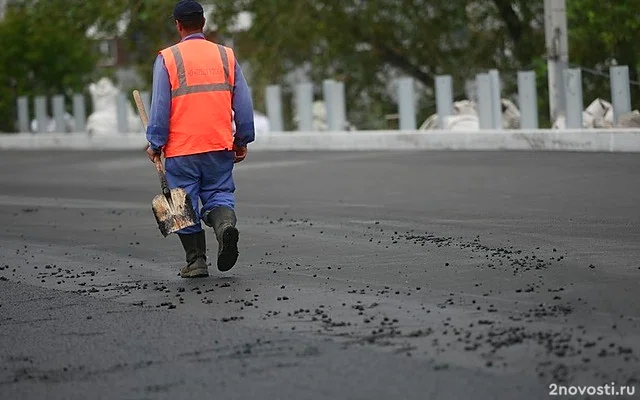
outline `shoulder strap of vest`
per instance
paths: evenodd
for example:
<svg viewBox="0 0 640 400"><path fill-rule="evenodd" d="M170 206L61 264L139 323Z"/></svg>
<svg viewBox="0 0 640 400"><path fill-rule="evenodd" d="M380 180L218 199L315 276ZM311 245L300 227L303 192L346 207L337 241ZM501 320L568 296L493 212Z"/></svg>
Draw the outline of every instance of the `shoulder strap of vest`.
<svg viewBox="0 0 640 400"><path fill-rule="evenodd" d="M217 44L217 47L220 54L223 66L225 81L228 84L233 88L233 85L230 80L230 70L233 66L230 65L230 60L229 60L227 52L224 46Z"/></svg>

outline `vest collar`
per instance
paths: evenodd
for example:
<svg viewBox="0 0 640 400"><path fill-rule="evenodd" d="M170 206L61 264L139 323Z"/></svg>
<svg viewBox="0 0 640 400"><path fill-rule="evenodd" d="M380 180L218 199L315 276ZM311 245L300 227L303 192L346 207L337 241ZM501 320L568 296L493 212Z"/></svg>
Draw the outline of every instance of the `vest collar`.
<svg viewBox="0 0 640 400"><path fill-rule="evenodd" d="M180 42L192 39L205 39L205 37L203 33L194 33L184 37Z"/></svg>

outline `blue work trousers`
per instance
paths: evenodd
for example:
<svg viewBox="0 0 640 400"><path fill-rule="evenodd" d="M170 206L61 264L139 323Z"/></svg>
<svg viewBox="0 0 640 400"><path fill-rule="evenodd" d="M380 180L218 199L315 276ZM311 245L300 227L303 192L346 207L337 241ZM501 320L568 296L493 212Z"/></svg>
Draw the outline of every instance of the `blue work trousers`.
<svg viewBox="0 0 640 400"><path fill-rule="evenodd" d="M204 213L220 206L224 206L235 209L235 187L232 174L235 154L233 151L215 151L206 153L166 158L165 163L166 176L170 188L184 188L191 200L197 217L198 224L178 231L177 234L192 234L202 231L201 218Z"/></svg>

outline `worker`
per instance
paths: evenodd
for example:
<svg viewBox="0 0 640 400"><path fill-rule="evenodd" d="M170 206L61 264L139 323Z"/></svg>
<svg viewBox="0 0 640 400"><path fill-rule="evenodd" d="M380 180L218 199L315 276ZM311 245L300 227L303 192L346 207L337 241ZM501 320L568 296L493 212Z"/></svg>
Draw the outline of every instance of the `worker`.
<svg viewBox="0 0 640 400"><path fill-rule="evenodd" d="M175 5L173 15L180 42L159 52L154 64L151 108L146 136L149 143L146 153L153 163L164 154L167 180L171 188L183 188L191 199L197 218L197 224L177 232L186 255L186 263L179 275L184 278L208 277L206 236L200 221L214 230L218 244L217 268L221 271L229 271L237 263L239 233L236 227L235 200L235 186L232 173L235 164L244 160L247 155L247 145L255 140L254 113L250 90L232 49L207 40L203 34L205 19L203 7L194 0L182 0Z"/></svg>

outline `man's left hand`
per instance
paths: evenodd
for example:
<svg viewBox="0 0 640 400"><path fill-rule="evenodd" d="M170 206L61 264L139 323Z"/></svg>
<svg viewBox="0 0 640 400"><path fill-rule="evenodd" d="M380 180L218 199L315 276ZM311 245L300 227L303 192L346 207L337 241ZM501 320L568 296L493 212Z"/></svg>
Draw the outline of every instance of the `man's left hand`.
<svg viewBox="0 0 640 400"><path fill-rule="evenodd" d="M244 146L234 145L233 149L235 153L234 162L235 163L241 162L246 158L248 151L247 146Z"/></svg>

